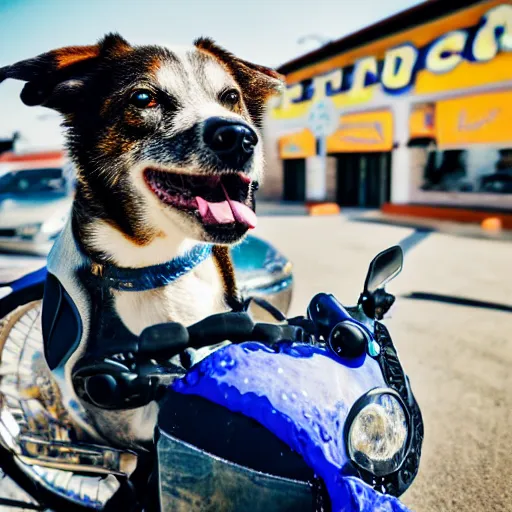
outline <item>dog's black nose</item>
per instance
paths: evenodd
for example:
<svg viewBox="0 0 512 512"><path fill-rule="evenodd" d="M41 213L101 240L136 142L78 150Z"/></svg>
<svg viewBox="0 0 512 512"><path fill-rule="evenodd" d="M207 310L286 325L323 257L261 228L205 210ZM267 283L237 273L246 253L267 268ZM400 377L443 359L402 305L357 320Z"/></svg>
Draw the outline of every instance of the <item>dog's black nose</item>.
<svg viewBox="0 0 512 512"><path fill-rule="evenodd" d="M210 118L205 122L204 127L203 137L206 144L218 157L227 167L238 168L244 165L252 155L255 147L258 142L258 137L254 130L245 124L220 118Z"/></svg>

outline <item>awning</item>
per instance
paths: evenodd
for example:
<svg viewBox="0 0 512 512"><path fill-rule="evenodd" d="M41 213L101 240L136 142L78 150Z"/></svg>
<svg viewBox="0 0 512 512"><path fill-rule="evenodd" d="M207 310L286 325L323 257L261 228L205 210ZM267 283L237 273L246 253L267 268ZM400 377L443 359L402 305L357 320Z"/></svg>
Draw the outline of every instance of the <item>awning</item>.
<svg viewBox="0 0 512 512"><path fill-rule="evenodd" d="M286 135L279 139L279 154L282 159L290 159L305 158L316 155L316 140L312 132L307 129L292 134Z"/></svg>
<svg viewBox="0 0 512 512"><path fill-rule="evenodd" d="M493 93L462 97L438 102L436 109L436 131L438 147L459 147L469 144L512 144L512 129L511 125L512 113L512 91L506 91Z"/></svg>
<svg viewBox="0 0 512 512"><path fill-rule="evenodd" d="M412 112L409 119L409 138L411 139L428 138L435 139L435 107L432 105L423 105L423 106L415 108Z"/></svg>
<svg viewBox="0 0 512 512"><path fill-rule="evenodd" d="M332 153L355 152L377 152L390 151L393 147L393 119L390 111L374 111L368 112L342 115L340 119L340 125L338 130L333 134L327 138L327 152Z"/></svg>

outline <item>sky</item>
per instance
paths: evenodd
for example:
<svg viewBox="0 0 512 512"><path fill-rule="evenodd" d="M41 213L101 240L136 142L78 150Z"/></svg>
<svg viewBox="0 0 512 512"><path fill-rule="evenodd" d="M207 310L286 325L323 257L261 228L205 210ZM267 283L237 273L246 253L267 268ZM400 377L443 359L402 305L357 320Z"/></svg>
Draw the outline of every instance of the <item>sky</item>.
<svg viewBox="0 0 512 512"><path fill-rule="evenodd" d="M190 45L198 36L208 36L240 57L267 66L276 67L318 47L320 42L312 38L300 45L298 41L301 37L314 34L326 40L340 38L419 3L411 0L131 0L0 0L0 67L62 46L92 44L108 32L117 31L132 44ZM24 106L19 99L22 84L10 80L0 84L0 138L10 136L16 129L22 132L22 145L38 147L58 146L61 141L58 115L45 108Z"/></svg>

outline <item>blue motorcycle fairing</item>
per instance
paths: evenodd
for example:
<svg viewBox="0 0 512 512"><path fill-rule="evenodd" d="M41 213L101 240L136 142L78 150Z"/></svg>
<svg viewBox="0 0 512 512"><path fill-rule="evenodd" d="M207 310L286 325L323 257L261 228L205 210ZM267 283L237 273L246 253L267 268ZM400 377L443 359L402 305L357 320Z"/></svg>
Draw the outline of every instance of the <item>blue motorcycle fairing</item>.
<svg viewBox="0 0 512 512"><path fill-rule="evenodd" d="M334 512L342 511L349 512L388 510L399 511L407 510L396 498L378 493L358 478L351 463L344 444L344 426L353 404L370 389L387 387L378 362L367 355L362 356L364 360L358 368L345 365L325 347L287 343L283 342L273 347L254 342L223 347L193 367L184 377L177 380L172 387L174 392L202 397L237 413L243 414L257 421L297 452L324 482L329 494Z"/></svg>

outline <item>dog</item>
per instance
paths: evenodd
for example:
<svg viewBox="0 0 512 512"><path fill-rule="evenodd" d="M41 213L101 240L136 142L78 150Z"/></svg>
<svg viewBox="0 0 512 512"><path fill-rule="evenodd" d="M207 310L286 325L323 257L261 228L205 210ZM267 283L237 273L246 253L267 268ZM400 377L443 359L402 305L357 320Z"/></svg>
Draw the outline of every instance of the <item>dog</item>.
<svg viewBox="0 0 512 512"><path fill-rule="evenodd" d="M142 269L167 262L183 255L198 243L213 245L212 254L191 271L168 285L139 292L112 290L113 308L125 327L134 335L139 335L147 326L172 321L189 325L215 313L226 311L237 295L233 269L229 257L229 246L240 242L251 228L255 228L254 194L263 174L261 130L266 101L281 91L284 79L274 70L242 60L207 38L199 38L192 47L133 46L118 34L108 34L98 44L61 48L0 69L0 82L8 78L25 81L20 99L28 106L44 106L62 113L68 151L77 171L77 182L71 217L74 238L90 263L90 272L100 279L107 267ZM120 414L93 410L102 435L130 443L137 439L151 439L154 422L154 408Z"/></svg>

